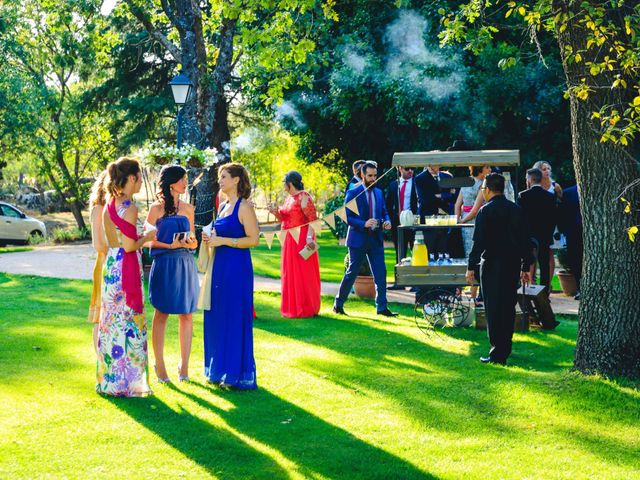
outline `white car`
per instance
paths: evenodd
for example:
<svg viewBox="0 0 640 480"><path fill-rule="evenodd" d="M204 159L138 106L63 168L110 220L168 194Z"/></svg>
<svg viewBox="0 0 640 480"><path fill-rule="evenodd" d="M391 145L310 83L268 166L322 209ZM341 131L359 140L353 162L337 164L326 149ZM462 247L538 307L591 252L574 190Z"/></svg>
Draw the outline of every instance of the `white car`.
<svg viewBox="0 0 640 480"><path fill-rule="evenodd" d="M43 222L28 216L15 207L4 202L0 202L0 247L9 244L27 244L31 236L46 236L46 227Z"/></svg>

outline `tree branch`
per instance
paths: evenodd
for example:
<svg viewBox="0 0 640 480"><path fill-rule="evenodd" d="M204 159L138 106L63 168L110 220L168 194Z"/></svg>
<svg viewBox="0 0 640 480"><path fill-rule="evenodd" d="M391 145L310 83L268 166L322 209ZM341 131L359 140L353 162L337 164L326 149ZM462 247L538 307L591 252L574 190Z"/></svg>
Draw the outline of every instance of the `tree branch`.
<svg viewBox="0 0 640 480"><path fill-rule="evenodd" d="M171 55L178 63L182 63L182 56L178 47L153 25L151 21L143 11L130 0L125 0L131 12L143 26L151 37L160 43Z"/></svg>

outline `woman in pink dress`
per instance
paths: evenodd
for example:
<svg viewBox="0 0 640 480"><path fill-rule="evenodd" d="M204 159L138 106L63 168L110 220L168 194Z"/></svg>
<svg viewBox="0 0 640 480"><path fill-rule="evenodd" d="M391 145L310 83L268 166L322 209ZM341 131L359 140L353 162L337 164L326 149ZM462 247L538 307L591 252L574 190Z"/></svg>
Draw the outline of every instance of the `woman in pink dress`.
<svg viewBox="0 0 640 480"><path fill-rule="evenodd" d="M301 174L295 171L290 171L284 176L284 189L289 195L280 209L271 204L268 210L282 222L282 230L300 227L297 242L290 233L286 234L282 244L281 267L282 288L281 307L281 316L288 318L301 318L312 317L318 314L320 309L320 279L318 254L316 250L306 259L299 253L307 245L311 246L315 245L315 234L309 223L317 220L317 213L312 199L309 193L305 191Z"/></svg>

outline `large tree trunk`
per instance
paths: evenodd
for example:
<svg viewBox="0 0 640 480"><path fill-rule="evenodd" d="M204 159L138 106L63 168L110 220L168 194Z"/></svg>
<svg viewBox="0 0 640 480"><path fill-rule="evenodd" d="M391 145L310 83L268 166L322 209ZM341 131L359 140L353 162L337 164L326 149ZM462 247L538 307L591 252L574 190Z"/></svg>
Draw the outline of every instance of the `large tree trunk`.
<svg viewBox="0 0 640 480"><path fill-rule="evenodd" d="M618 199L621 192L639 176L638 163L632 159L631 151L611 142L601 143L597 125L591 118L592 112L602 105L625 104L620 92L606 87L612 79L596 77L604 88L595 87L586 103L571 94L570 101L574 164L580 197L584 231L584 275L581 282L581 298L577 344L574 363L576 369L585 373L598 373L610 376L640 377L640 250L636 244L630 243L625 230L628 226L639 223L637 219L623 213L623 205ZM567 62L564 54L566 46L571 46L574 52L582 50L586 44L585 26L578 23L580 5L575 2L555 1L556 6L574 16L566 30L557 34L567 80L570 86L579 84L583 77L593 82L585 62L591 61L597 52L587 52L583 61L578 63ZM635 188L624 195L636 206L640 204L640 193Z"/></svg>

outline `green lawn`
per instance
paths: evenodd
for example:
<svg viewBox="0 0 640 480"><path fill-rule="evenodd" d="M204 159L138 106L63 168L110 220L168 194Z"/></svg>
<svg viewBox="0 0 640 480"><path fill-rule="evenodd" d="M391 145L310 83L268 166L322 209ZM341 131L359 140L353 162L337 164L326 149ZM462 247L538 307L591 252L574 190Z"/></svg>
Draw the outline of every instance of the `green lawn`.
<svg viewBox="0 0 640 480"><path fill-rule="evenodd" d="M8 253L23 252L30 251L34 249L31 247L0 247L0 254Z"/></svg>
<svg viewBox="0 0 640 480"><path fill-rule="evenodd" d="M222 392L204 383L200 365L202 361L202 316L196 315L192 376L194 383L164 386L151 379L155 396L144 399L109 399L94 394L94 359L91 343L91 326L85 322L90 282L0 275L0 478L154 478L289 479L534 478L547 479L640 478L640 394L638 385L570 374L576 330L576 320L564 317L557 331L517 334L510 368L480 364L477 358L488 350L485 333L471 329L445 329L425 335L415 327L410 306L393 306L403 314L397 319L374 317L371 303L348 301L349 318L340 318L330 314L330 299L325 299L320 318L289 321L278 317L279 296L266 293L256 293L255 351L260 389L254 392ZM167 362L174 367L178 363L177 321L171 317L167 341Z"/></svg>

